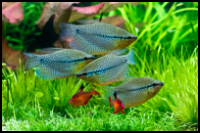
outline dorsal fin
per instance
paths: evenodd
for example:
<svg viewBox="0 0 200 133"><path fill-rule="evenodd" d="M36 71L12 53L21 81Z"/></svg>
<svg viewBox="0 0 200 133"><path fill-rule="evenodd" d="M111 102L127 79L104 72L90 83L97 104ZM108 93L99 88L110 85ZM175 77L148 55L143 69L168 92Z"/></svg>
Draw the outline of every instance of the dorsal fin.
<svg viewBox="0 0 200 133"><path fill-rule="evenodd" d="M117 98L117 92L115 90L113 94L115 98L116 100Z"/></svg>
<svg viewBox="0 0 200 133"><path fill-rule="evenodd" d="M84 87L84 85L81 85L80 90L81 91L83 91Z"/></svg>

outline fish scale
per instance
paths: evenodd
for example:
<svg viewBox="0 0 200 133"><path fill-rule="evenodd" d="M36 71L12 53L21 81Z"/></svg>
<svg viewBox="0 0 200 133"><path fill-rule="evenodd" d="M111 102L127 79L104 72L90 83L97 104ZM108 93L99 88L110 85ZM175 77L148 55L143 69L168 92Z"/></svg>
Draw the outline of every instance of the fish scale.
<svg viewBox="0 0 200 133"><path fill-rule="evenodd" d="M125 106L125 108L136 106L141 104L147 101L155 96L160 90L164 84L164 83L161 82L152 78L146 77L143 77L139 78L134 78L130 79L116 87L109 87L107 88L112 90L112 92L116 92L119 99L121 99Z"/></svg>
<svg viewBox="0 0 200 133"><path fill-rule="evenodd" d="M33 67L36 67L35 73L40 77L38 78L45 79L53 79L67 77L73 76L79 71L92 60L95 58L92 55L85 53L84 52L72 49L65 49L61 50L55 49L54 51L53 47L52 50L47 49L47 51L47 52L44 50L41 52L48 53L50 54L41 55L37 55L28 53L23 53L29 57L26 62L25 67L27 69L29 69ZM55 52L50 53L48 51L53 51Z"/></svg>
<svg viewBox="0 0 200 133"><path fill-rule="evenodd" d="M94 61L85 66L82 70L77 73L77 77L95 84L98 85L103 85L110 84L117 81L124 79L127 73L127 64L135 64L134 57L134 53L132 49L131 50L129 53L129 54L122 56L118 56L114 54L107 55L97 59ZM123 48L121 51L124 51ZM120 49L119 52L120 53Z"/></svg>
<svg viewBox="0 0 200 133"><path fill-rule="evenodd" d="M122 49L126 47L136 40L137 38L136 36L130 33L125 30L115 26L101 22L102 23L97 23L81 25L76 25L64 23L62 23L59 25L62 31L60 35L60 39L61 41L65 41L70 38L72 38L70 42L70 47L75 49L80 50L93 55L104 55L116 49Z"/></svg>

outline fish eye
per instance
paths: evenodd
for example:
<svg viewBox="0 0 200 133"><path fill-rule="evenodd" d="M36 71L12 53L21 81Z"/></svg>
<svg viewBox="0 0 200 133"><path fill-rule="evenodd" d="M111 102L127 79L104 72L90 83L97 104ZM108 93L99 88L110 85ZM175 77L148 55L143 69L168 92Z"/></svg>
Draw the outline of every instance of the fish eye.
<svg viewBox="0 0 200 133"><path fill-rule="evenodd" d="M40 62L44 62L44 59L42 58L41 57Z"/></svg>
<svg viewBox="0 0 200 133"><path fill-rule="evenodd" d="M86 76L87 76L87 73L84 73L81 75Z"/></svg>
<svg viewBox="0 0 200 133"><path fill-rule="evenodd" d="M128 39L133 39L130 37L130 36L126 38Z"/></svg>
<svg viewBox="0 0 200 133"><path fill-rule="evenodd" d="M77 34L80 30L78 29L76 29Z"/></svg>
<svg viewBox="0 0 200 133"><path fill-rule="evenodd" d="M158 84L154 83L151 85L155 86Z"/></svg>

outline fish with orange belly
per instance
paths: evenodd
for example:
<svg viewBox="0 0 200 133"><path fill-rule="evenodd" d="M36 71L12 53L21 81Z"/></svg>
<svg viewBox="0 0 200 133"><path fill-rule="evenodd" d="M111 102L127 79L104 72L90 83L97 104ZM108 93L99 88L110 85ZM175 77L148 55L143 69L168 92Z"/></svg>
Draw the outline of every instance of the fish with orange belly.
<svg viewBox="0 0 200 133"><path fill-rule="evenodd" d="M112 96L112 93L115 92L116 92L118 97L123 103L125 107L126 108L127 108L139 105L144 103L155 96L160 90L164 85L164 83L159 81L152 78L146 77L141 77L139 78L132 78L123 83L116 87L109 87L104 86L106 90L106 95L108 95Z"/></svg>
<svg viewBox="0 0 200 133"><path fill-rule="evenodd" d="M123 50L125 49L119 49L121 50L117 50L113 51L106 55L95 60L88 64L81 70L76 74L77 77L81 79L85 80L92 83L96 85L105 85L110 84L114 82L120 81L126 78L127 77L128 65L126 64L130 64L134 65L136 64L134 58L134 52L132 48L129 53L126 55L118 56L125 51Z"/></svg>
<svg viewBox="0 0 200 133"><path fill-rule="evenodd" d="M83 51L92 55L105 55L110 52L116 49L122 49L127 47L128 46L138 38L134 35L119 27L108 24L102 22L94 21L89 22L89 25L84 23L88 23L87 20L82 20L83 24L79 25L64 23L59 24L59 26L62 31L60 35L60 40L63 41L70 41L70 47L78 50Z"/></svg>
<svg viewBox="0 0 200 133"><path fill-rule="evenodd" d="M38 77L39 75L39 78L45 80L49 80L61 78L65 78L73 76L75 76L78 71L79 71L86 65L90 62L95 59L95 57L91 55L84 52L73 49L55 48L44 48L37 52L38 53L41 55L29 53L24 53L26 59L25 68L25 69L29 69L35 67L36 67L35 72Z"/></svg>
<svg viewBox="0 0 200 133"><path fill-rule="evenodd" d="M78 92L74 95L73 96L69 101L69 105L70 104L73 106L85 106L90 99L91 99L92 95L99 95L101 94L93 89L93 91L85 92L83 92L83 90L84 86L82 85L79 92Z"/></svg>
<svg viewBox="0 0 200 133"><path fill-rule="evenodd" d="M111 98L109 95L110 107L113 105L115 111L112 113L114 114L122 112L124 114L125 114L123 110L124 110L125 107L123 103L119 98L118 100L117 93L118 92L114 92L114 94L115 100L111 100Z"/></svg>

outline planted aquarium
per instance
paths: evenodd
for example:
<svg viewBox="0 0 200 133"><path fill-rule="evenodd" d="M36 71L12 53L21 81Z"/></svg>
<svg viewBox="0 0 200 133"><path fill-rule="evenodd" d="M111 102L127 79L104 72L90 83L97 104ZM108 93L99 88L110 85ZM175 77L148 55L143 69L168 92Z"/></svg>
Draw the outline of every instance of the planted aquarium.
<svg viewBox="0 0 200 133"><path fill-rule="evenodd" d="M5 131L198 131L198 2L2 2L2 130Z"/></svg>

